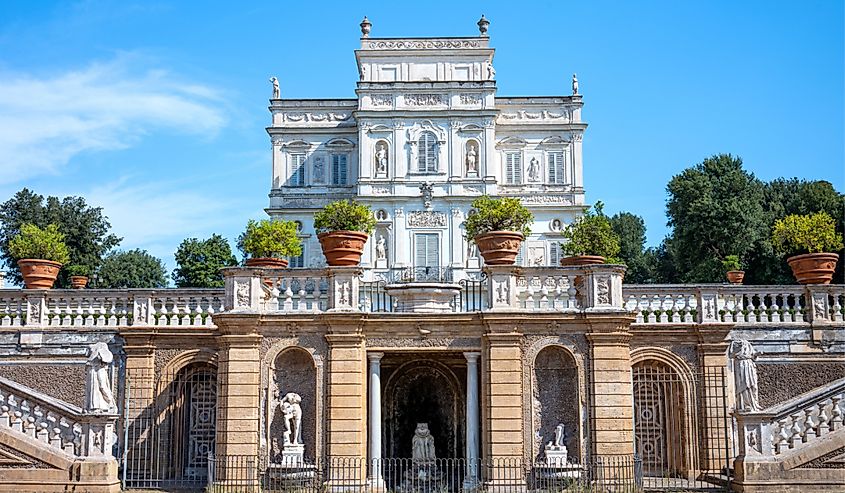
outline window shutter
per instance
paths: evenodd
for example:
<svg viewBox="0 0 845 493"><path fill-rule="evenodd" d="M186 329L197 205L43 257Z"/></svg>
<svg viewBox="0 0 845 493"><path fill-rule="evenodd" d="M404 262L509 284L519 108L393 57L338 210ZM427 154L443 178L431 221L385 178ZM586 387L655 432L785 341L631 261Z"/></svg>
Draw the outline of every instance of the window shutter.
<svg viewBox="0 0 845 493"><path fill-rule="evenodd" d="M437 148L437 143L436 136L431 132L423 132L418 141L418 171L424 173L434 173L438 171Z"/></svg>
<svg viewBox="0 0 845 493"><path fill-rule="evenodd" d="M304 186L305 182L305 154L291 154L291 171L290 186Z"/></svg>
<svg viewBox="0 0 845 493"><path fill-rule="evenodd" d="M520 184L522 181L522 174L521 153L517 152L508 152L506 155L506 183L511 184Z"/></svg>
<svg viewBox="0 0 845 493"><path fill-rule="evenodd" d="M561 184L566 182L564 159L564 152L553 152L549 154L549 183Z"/></svg>
<svg viewBox="0 0 845 493"><path fill-rule="evenodd" d="M551 241L549 245L549 262L551 266L559 266L561 258L560 257L560 243L556 241Z"/></svg>
<svg viewBox="0 0 845 493"><path fill-rule="evenodd" d="M348 183L347 177L348 173L347 158L347 154L332 154L332 183L335 185L347 185Z"/></svg>
<svg viewBox="0 0 845 493"><path fill-rule="evenodd" d="M420 233L415 235L415 267L435 267L439 265L439 252L438 235L429 233Z"/></svg>

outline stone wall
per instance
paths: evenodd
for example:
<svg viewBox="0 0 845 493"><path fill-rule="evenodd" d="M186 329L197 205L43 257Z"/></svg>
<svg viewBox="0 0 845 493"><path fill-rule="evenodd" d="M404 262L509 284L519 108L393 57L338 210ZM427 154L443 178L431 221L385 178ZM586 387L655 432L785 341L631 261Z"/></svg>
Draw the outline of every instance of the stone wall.
<svg viewBox="0 0 845 493"><path fill-rule="evenodd" d="M808 362L804 361L792 363L787 362L769 363L758 361L757 369L758 375L759 398L761 407L766 408L780 403L837 379L845 377L845 362L838 361L832 362Z"/></svg>
<svg viewBox="0 0 845 493"><path fill-rule="evenodd" d="M82 407L84 403L85 381L85 364L1 364L0 369L0 376L9 379L43 393L74 405Z"/></svg>

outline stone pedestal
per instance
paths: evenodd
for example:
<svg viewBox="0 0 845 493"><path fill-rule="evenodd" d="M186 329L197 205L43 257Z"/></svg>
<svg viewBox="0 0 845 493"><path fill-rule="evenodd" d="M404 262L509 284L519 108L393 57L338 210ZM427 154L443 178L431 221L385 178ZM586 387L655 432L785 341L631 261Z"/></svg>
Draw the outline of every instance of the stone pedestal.
<svg viewBox="0 0 845 493"><path fill-rule="evenodd" d="M297 466L302 464L304 460L304 444L285 444L281 456L283 465Z"/></svg>
<svg viewBox="0 0 845 493"><path fill-rule="evenodd" d="M548 445L545 449L545 463L547 466L554 467L566 466L568 463L568 449L564 446L556 446Z"/></svg>
<svg viewBox="0 0 845 493"><path fill-rule="evenodd" d="M387 285L385 290L395 301L399 312L408 313L449 313L453 311L452 304L455 298L460 292L460 286L455 284L441 283L410 283L408 284L395 284Z"/></svg>

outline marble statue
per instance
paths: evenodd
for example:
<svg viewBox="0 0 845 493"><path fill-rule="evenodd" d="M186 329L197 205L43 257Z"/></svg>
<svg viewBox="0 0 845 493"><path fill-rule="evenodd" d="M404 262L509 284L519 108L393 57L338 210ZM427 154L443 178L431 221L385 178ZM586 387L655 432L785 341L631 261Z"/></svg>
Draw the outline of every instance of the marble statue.
<svg viewBox="0 0 845 493"><path fill-rule="evenodd" d="M572 78L572 91L573 95L578 95L578 90L579 88L577 76L574 72Z"/></svg>
<svg viewBox="0 0 845 493"><path fill-rule="evenodd" d="M565 425L561 423L556 426L554 433L554 439L548 442L545 448L545 456L546 464L550 466L565 466L568 461L568 450L564 443L565 435Z"/></svg>
<svg viewBox="0 0 845 493"><path fill-rule="evenodd" d="M466 167L467 173L477 173L477 154L475 146L470 145L466 155Z"/></svg>
<svg viewBox="0 0 845 493"><path fill-rule="evenodd" d="M376 255L377 259L386 259L387 257L386 244L386 240L383 234L379 236L376 246Z"/></svg>
<svg viewBox="0 0 845 493"><path fill-rule="evenodd" d="M529 181L539 181L540 178L539 173L539 163L536 158L532 158L529 164L528 171Z"/></svg>
<svg viewBox="0 0 845 493"><path fill-rule="evenodd" d="M419 462L432 462L436 459L434 439L429 430L428 423L418 423L416 427L415 434L412 440L412 461L416 463Z"/></svg>
<svg viewBox="0 0 845 493"><path fill-rule="evenodd" d="M755 361L757 353L749 341L741 339L732 341L729 350L729 356L735 380L736 404L737 411L759 411L760 407L758 401L758 382L756 365Z"/></svg>
<svg viewBox="0 0 845 493"><path fill-rule="evenodd" d="M388 160L387 151L384 144L379 144L377 148L376 155L376 173L380 175L386 175L388 167Z"/></svg>
<svg viewBox="0 0 845 493"><path fill-rule="evenodd" d="M487 62L487 71L488 79L491 80L495 79L496 71L491 62Z"/></svg>
<svg viewBox="0 0 845 493"><path fill-rule="evenodd" d="M99 342L90 346L86 366L87 373L86 390L86 409L95 412L108 412L117 410L112 390L112 386L109 373L109 368L114 359L113 355L105 342Z"/></svg>
<svg viewBox="0 0 845 493"><path fill-rule="evenodd" d="M274 76L269 79L272 84L273 88L272 98L275 99L279 99L280 97L280 91L278 79Z"/></svg>
<svg viewBox="0 0 845 493"><path fill-rule="evenodd" d="M319 156L314 158L314 169L313 178L315 183L322 183L324 180L324 158Z"/></svg>
<svg viewBox="0 0 845 493"><path fill-rule="evenodd" d="M562 423L557 425L555 429L554 446L559 447L565 446L563 442L565 434L565 427Z"/></svg>
<svg viewBox="0 0 845 493"><path fill-rule="evenodd" d="M289 391L280 402L280 407L283 415L284 429L284 445L299 445L303 444L301 430L302 416L302 412L300 404L302 400L300 395Z"/></svg>

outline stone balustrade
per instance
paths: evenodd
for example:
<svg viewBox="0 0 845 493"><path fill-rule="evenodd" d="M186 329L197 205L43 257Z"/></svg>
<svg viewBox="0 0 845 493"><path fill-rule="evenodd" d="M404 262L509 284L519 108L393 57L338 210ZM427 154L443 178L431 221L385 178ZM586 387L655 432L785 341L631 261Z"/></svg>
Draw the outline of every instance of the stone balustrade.
<svg viewBox="0 0 845 493"><path fill-rule="evenodd" d="M97 413L88 413L79 408L0 376L0 427L9 428L58 451L77 457L111 457L113 453L112 448L115 441L115 423L118 417L116 414Z"/></svg>
<svg viewBox="0 0 845 493"><path fill-rule="evenodd" d="M783 325L812 323L842 323L845 318L845 285L822 285L744 286L703 284L699 285L624 285L623 292L626 308L636 316L635 324L660 325L670 325L700 323L733 323L739 325Z"/></svg>
<svg viewBox="0 0 845 493"><path fill-rule="evenodd" d="M160 326L213 327L212 315L224 310L223 289L171 289L151 290L131 289L103 290L99 289L81 290L21 290L5 289L0 291L0 327L93 327Z"/></svg>
<svg viewBox="0 0 845 493"><path fill-rule="evenodd" d="M744 412L736 413L738 431L742 434L739 441L740 455L749 460L776 456L811 445L818 439L843 429L843 405L845 405L845 378L841 378L780 404L759 412Z"/></svg>

